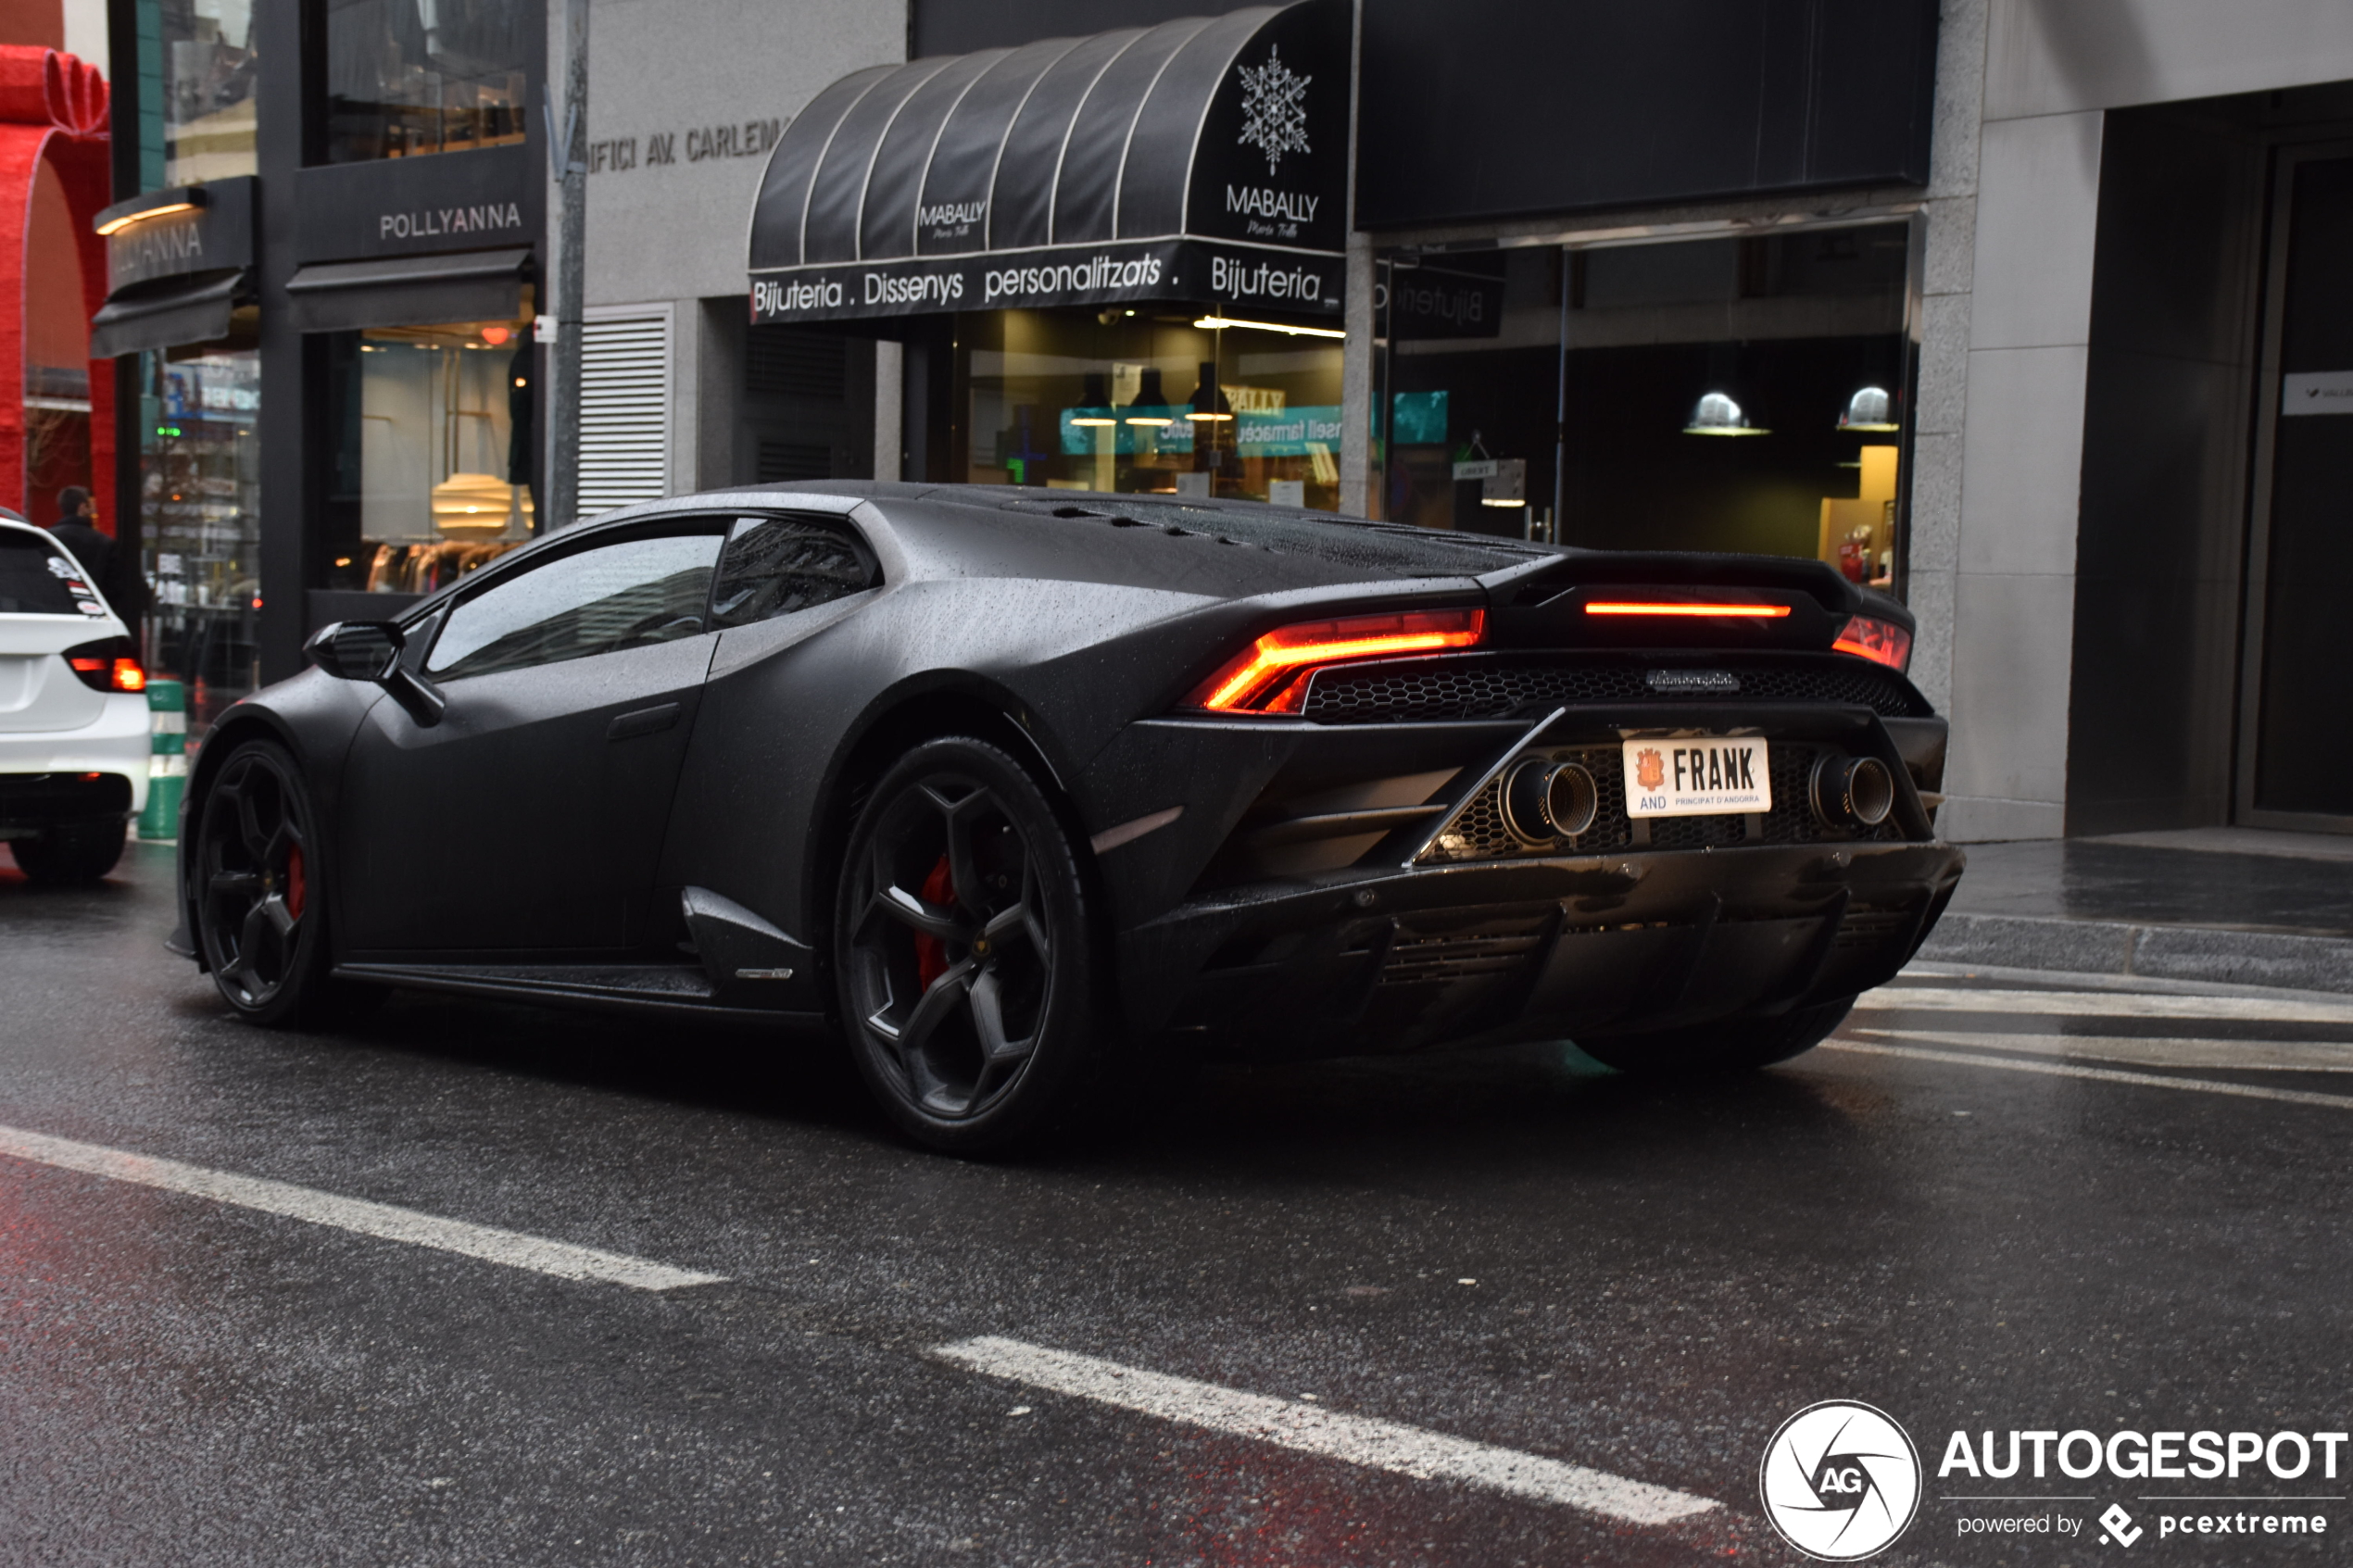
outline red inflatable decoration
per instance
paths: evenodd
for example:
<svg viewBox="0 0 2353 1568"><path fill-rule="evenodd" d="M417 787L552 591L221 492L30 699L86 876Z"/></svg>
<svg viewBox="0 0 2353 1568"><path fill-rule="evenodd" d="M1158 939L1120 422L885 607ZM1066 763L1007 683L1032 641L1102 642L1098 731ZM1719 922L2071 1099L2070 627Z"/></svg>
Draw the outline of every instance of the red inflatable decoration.
<svg viewBox="0 0 2353 1568"><path fill-rule="evenodd" d="M82 332L107 294L105 243L91 231L95 214L109 203L108 85L98 70L72 55L35 46L0 46L0 502L40 522L52 521L29 506L25 398L29 254L36 176L44 159L55 172L67 198L79 256L83 307ZM115 532L114 395L112 361L94 360L89 364L91 484L100 528Z"/></svg>

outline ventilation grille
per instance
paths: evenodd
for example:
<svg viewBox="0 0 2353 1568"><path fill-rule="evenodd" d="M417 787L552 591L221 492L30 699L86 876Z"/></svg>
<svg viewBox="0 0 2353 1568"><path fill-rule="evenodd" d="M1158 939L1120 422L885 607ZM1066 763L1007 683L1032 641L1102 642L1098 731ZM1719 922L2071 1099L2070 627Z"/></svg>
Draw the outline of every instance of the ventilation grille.
<svg viewBox="0 0 2353 1568"><path fill-rule="evenodd" d="M669 494L671 339L667 315L594 319L583 326L578 510L583 517L635 502L658 499Z"/></svg>
<svg viewBox="0 0 2353 1568"><path fill-rule="evenodd" d="M761 325L749 328L745 362L745 393L750 398L791 398L839 403L847 397L848 364L846 339L833 333L785 326Z"/></svg>
<svg viewBox="0 0 2353 1568"><path fill-rule="evenodd" d="M756 445L756 482L762 484L831 477L831 448L827 445L761 439Z"/></svg>

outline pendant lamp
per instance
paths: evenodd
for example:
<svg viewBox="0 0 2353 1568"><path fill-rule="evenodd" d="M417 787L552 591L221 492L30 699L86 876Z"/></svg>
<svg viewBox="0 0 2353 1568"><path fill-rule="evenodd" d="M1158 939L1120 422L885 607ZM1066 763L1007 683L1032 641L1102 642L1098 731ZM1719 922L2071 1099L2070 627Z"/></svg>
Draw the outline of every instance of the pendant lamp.
<svg viewBox="0 0 2353 1568"><path fill-rule="evenodd" d="M1893 419L1892 396L1886 390L1875 385L1867 385L1855 392L1838 420L1838 429L1844 431L1880 433L1895 432L1901 428Z"/></svg>
<svg viewBox="0 0 2353 1568"><path fill-rule="evenodd" d="M1684 430L1687 434L1718 436L1747 436L1768 434L1768 431L1752 425L1738 402L1721 391L1710 391L1701 395Z"/></svg>

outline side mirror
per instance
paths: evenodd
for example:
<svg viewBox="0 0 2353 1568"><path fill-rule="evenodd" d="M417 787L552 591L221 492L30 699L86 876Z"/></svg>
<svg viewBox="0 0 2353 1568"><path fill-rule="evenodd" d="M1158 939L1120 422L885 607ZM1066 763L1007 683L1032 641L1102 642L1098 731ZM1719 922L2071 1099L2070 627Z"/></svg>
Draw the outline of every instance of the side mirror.
<svg viewBox="0 0 2353 1568"><path fill-rule="evenodd" d="M305 658L325 672L339 679L370 682L381 687L422 728L439 724L447 703L441 690L402 666L400 657L405 647L405 636L397 624L388 621L345 621L325 626L304 644Z"/></svg>
<svg viewBox="0 0 2353 1568"><path fill-rule="evenodd" d="M389 621L342 621L324 626L304 645L305 659L327 673L343 680L380 682L400 656L406 642L398 624Z"/></svg>

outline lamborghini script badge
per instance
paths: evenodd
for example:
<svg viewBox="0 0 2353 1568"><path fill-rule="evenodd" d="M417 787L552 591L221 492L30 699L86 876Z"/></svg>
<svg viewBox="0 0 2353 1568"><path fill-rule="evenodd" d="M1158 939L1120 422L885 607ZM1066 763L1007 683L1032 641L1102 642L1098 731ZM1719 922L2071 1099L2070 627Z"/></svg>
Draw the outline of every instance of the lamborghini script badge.
<svg viewBox="0 0 2353 1568"><path fill-rule="evenodd" d="M1729 671L1683 669L1653 669L1646 672L1646 684L1651 691L1668 694L1733 692L1741 690L1739 676Z"/></svg>

